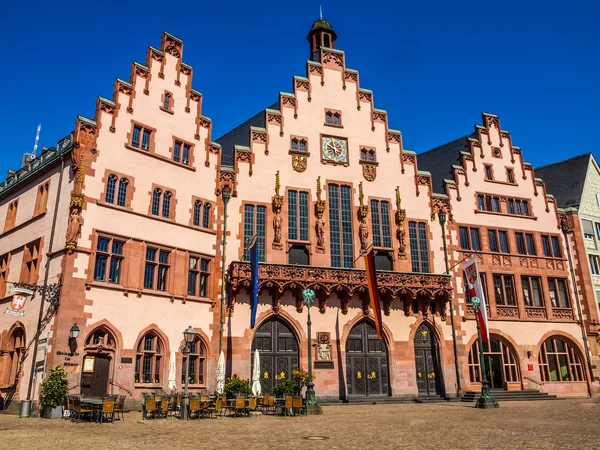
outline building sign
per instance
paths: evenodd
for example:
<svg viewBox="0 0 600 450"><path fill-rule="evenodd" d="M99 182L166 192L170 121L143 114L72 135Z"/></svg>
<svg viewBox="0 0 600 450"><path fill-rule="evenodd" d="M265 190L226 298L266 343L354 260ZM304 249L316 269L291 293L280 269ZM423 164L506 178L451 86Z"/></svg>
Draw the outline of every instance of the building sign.
<svg viewBox="0 0 600 450"><path fill-rule="evenodd" d="M533 371L534 369L534 365L532 364L528 364L528 371Z"/></svg>
<svg viewBox="0 0 600 450"><path fill-rule="evenodd" d="M83 371L85 373L90 373L94 371L94 364L95 358L92 356L87 356L84 358Z"/></svg>
<svg viewBox="0 0 600 450"><path fill-rule="evenodd" d="M8 314L18 316L24 316L24 312L23 309L25 305L27 297L23 295L19 294L15 294L12 298L10 307L7 307L5 313Z"/></svg>

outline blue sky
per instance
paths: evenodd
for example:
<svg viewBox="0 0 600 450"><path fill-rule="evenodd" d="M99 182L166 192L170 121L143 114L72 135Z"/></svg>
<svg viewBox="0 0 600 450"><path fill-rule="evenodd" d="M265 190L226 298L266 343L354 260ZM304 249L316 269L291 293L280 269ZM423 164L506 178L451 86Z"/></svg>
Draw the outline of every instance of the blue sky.
<svg viewBox="0 0 600 450"><path fill-rule="evenodd" d="M324 15L339 35L336 47L346 52L347 66L360 71L361 86L374 91L375 106L388 111L390 127L402 130L405 148L420 152L471 132L482 111L499 114L503 128L512 133L513 143L523 149L525 158L537 166L586 152L597 152L600 97L600 7L598 1L571 1L507 0L500 2L423 0L419 2L369 2L349 0L233 2L159 2L155 0L120 2L12 2L3 8L1 23L5 45L0 81L4 97L0 126L0 178L4 179L6 169L19 167L23 153L32 150L37 125L42 122L41 145L51 146L72 130L77 114L93 117L96 96L111 97L115 77L128 78L132 60L144 62L147 45L159 46L163 29L184 40L184 61L194 67L194 87L204 94L204 113L214 120L214 139L277 100L278 91L290 91L292 75L304 75L308 49L306 35L322 3Z"/></svg>

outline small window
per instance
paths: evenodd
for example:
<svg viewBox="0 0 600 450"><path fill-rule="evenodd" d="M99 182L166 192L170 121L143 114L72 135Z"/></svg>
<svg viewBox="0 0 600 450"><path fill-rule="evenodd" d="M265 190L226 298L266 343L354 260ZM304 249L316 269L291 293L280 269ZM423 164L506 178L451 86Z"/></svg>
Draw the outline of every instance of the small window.
<svg viewBox="0 0 600 450"><path fill-rule="evenodd" d="M375 269L378 270L393 271L393 262L391 257L390 252L384 251L380 251L375 254Z"/></svg>
<svg viewBox="0 0 600 450"><path fill-rule="evenodd" d="M304 245L295 245L290 248L288 258L288 264L301 265L309 265L310 263L309 256Z"/></svg>
<svg viewBox="0 0 600 450"><path fill-rule="evenodd" d="M160 207L160 203L162 196L162 190L158 188L156 188L153 193L151 211L152 215L158 216L159 215Z"/></svg>
<svg viewBox="0 0 600 450"><path fill-rule="evenodd" d="M341 113L339 112L331 111L327 110L325 114L325 122L327 125L340 126L341 126Z"/></svg>
<svg viewBox="0 0 600 450"><path fill-rule="evenodd" d="M541 288L541 281L539 277L521 276L522 283L523 295L525 306L532 307L544 307L543 298Z"/></svg>
<svg viewBox="0 0 600 450"><path fill-rule="evenodd" d="M171 203L172 193L168 191L167 190L164 194L163 198L162 215L165 218L170 218L171 207Z"/></svg>
<svg viewBox="0 0 600 450"><path fill-rule="evenodd" d="M194 202L193 215L193 225L196 226L200 226L201 216L202 203L199 199Z"/></svg>
<svg viewBox="0 0 600 450"><path fill-rule="evenodd" d="M306 142L305 140L301 140L299 144L299 148L301 152L306 152Z"/></svg>
<svg viewBox="0 0 600 450"><path fill-rule="evenodd" d="M565 279L560 279L548 278L548 282L549 294L551 302L553 308L569 308L570 304L567 292L567 284Z"/></svg>
<svg viewBox="0 0 600 450"><path fill-rule="evenodd" d="M494 293L496 304L499 305L514 306L517 304L515 295L514 286L514 279L512 275L493 275L494 287Z"/></svg>
<svg viewBox="0 0 600 450"><path fill-rule="evenodd" d="M591 271L592 275L600 275L600 257L597 255L589 255L589 259Z"/></svg>
<svg viewBox="0 0 600 450"><path fill-rule="evenodd" d="M146 259L144 275L144 288L162 291L167 291L167 286L168 272L170 267L169 262L170 251L162 250L148 247L146 250Z"/></svg>
<svg viewBox="0 0 600 450"><path fill-rule="evenodd" d="M34 211L34 217L45 212L47 208L48 192L49 188L49 182L46 182L38 187L38 189Z"/></svg>
<svg viewBox="0 0 600 450"><path fill-rule="evenodd" d="M535 243L533 234L526 234L527 253L530 255L536 255Z"/></svg>
<svg viewBox="0 0 600 450"><path fill-rule="evenodd" d="M340 113L335 113L333 116L333 124L336 126L340 126L341 124L341 117Z"/></svg>
<svg viewBox="0 0 600 450"><path fill-rule="evenodd" d="M596 222L595 223L596 238L600 241L600 223Z"/></svg>
<svg viewBox="0 0 600 450"><path fill-rule="evenodd" d="M117 181L118 178L114 175L110 175L108 178L106 188L105 201L108 203L114 203L115 194Z"/></svg>
<svg viewBox="0 0 600 450"><path fill-rule="evenodd" d="M519 254L523 255L527 254L526 249L524 235L523 233L515 233L515 235L517 251Z"/></svg>
<svg viewBox="0 0 600 450"><path fill-rule="evenodd" d="M94 281L107 281L113 284L120 284L120 276L123 258L124 243L122 241L114 240L109 238L99 237L97 241L96 250L96 258L94 268Z"/></svg>
<svg viewBox="0 0 600 450"><path fill-rule="evenodd" d="M202 297L207 297L208 293L209 265L209 260L194 256L189 256L188 281L188 295Z"/></svg>
<svg viewBox="0 0 600 450"><path fill-rule="evenodd" d="M164 100L163 107L165 110L169 111L171 110L171 106L172 96L169 92L165 92L164 96Z"/></svg>
<svg viewBox="0 0 600 450"><path fill-rule="evenodd" d="M181 163L185 165L189 165L191 152L191 146L188 144L181 141L175 140L173 150L173 161Z"/></svg>
<svg viewBox="0 0 600 450"><path fill-rule="evenodd" d="M544 256L548 257L552 257L553 256L550 242L550 236L544 235L542 235L542 240Z"/></svg>
<svg viewBox="0 0 600 450"><path fill-rule="evenodd" d="M485 179L489 181L489 180L493 180L493 175L492 166L490 165L485 165Z"/></svg>
<svg viewBox="0 0 600 450"><path fill-rule="evenodd" d="M587 240L594 240L594 229L593 224L592 222L588 220L582 219L582 225L584 237Z"/></svg>
<svg viewBox="0 0 600 450"><path fill-rule="evenodd" d="M293 138L291 142L291 147L292 151L299 151L299 143L298 139Z"/></svg>
<svg viewBox="0 0 600 450"><path fill-rule="evenodd" d="M327 112L326 115L326 124L333 124L333 114L331 112Z"/></svg>
<svg viewBox="0 0 600 450"><path fill-rule="evenodd" d="M117 205L120 206L126 206L127 200L127 193L129 181L127 178L121 178L119 182L119 185L117 199Z"/></svg>
<svg viewBox="0 0 600 450"><path fill-rule="evenodd" d="M552 247L554 257L558 258L562 257L562 254L560 242L559 238L557 236L553 236L551 237Z"/></svg>
<svg viewBox="0 0 600 450"><path fill-rule="evenodd" d="M512 184L515 184L515 179L514 170L511 168L507 168L507 181Z"/></svg>
<svg viewBox="0 0 600 450"><path fill-rule="evenodd" d="M206 202L204 205L202 226L205 228L209 228L210 222L211 211L211 207L210 203Z"/></svg>
<svg viewBox="0 0 600 450"><path fill-rule="evenodd" d="M506 231L498 231L500 246L500 251L504 253L509 253L509 247L507 233Z"/></svg>

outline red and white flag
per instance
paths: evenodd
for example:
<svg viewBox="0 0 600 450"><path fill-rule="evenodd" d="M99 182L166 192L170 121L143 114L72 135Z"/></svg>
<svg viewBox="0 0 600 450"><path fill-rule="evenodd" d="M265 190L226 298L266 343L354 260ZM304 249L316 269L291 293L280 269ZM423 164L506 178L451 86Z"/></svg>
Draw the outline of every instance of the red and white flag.
<svg viewBox="0 0 600 450"><path fill-rule="evenodd" d="M481 330L482 342L489 342L489 333L485 295L478 271L477 260L475 256L463 262L462 266L465 274L466 282L471 298L478 297L481 301L478 315L478 319Z"/></svg>

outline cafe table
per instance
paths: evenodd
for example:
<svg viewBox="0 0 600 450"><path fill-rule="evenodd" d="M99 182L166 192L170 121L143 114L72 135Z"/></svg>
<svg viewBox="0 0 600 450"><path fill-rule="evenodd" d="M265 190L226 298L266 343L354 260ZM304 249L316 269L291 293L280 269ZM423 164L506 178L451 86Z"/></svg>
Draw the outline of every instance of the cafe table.
<svg viewBox="0 0 600 450"><path fill-rule="evenodd" d="M81 404L91 406L91 409L94 411L92 415L97 418L97 414L98 410L102 407L103 401L102 399L92 398L82 397L81 400Z"/></svg>

